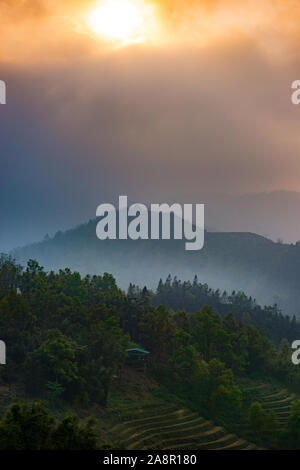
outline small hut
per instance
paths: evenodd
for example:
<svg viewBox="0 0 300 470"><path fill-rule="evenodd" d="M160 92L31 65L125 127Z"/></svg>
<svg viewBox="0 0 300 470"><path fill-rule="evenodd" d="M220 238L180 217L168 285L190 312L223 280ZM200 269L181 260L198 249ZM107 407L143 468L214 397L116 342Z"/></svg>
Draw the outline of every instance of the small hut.
<svg viewBox="0 0 300 470"><path fill-rule="evenodd" d="M147 361L148 357L150 353L149 351L139 348L134 348L126 350L127 354L126 364L127 363L128 365L143 366L144 370L146 369Z"/></svg>

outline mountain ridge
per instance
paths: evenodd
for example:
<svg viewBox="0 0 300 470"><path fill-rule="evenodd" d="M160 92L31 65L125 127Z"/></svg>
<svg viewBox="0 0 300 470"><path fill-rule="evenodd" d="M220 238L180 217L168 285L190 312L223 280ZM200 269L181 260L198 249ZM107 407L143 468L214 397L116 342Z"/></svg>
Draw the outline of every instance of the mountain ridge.
<svg viewBox="0 0 300 470"><path fill-rule="evenodd" d="M300 276L300 243L292 244L277 243L265 237L249 232L205 232L204 248L197 252L187 252L184 248L184 240L110 240L100 241L96 236L96 219L91 219L88 223L79 225L65 232L57 232L54 237L12 251L13 256L23 265L30 259L35 259L48 270L63 269L67 267L84 275L108 272L114 275L122 288L126 289L130 282L140 285L155 288L160 278L166 278L169 273L183 280L192 279L196 273L200 281L208 284L212 287L227 290L241 290L254 297L262 304L277 304L286 312L297 316L300 297L297 280Z"/></svg>

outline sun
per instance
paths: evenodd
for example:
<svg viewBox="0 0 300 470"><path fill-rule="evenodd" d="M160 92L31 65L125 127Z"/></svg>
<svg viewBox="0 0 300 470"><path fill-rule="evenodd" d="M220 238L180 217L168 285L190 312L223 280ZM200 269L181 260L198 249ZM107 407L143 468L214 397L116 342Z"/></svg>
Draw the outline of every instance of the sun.
<svg viewBox="0 0 300 470"><path fill-rule="evenodd" d="M154 16L153 7L145 3L141 0L104 0L95 5L89 13L87 19L89 28L96 34L110 40L120 41L124 44L136 42L144 42L147 38L153 26L154 20Z"/></svg>

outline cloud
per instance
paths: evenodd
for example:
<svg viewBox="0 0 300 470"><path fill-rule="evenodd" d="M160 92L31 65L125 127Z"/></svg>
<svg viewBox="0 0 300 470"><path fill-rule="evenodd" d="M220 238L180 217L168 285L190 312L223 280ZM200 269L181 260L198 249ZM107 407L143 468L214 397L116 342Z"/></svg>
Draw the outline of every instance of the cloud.
<svg viewBox="0 0 300 470"><path fill-rule="evenodd" d="M244 40L239 43L201 51L193 49L153 51L135 50L120 51L109 56L73 60L67 64L52 64L32 71L23 67L15 69L8 75L18 92L15 103L21 110L30 109L30 119L38 121L46 134L59 142L65 141L64 148L56 150L53 160L72 167L74 182L81 177L82 167L90 178L105 171L112 180L116 178L121 181L124 189L134 187L136 191L147 192L147 197L160 193L162 198L171 195L175 187L177 194L195 200L199 191L238 192L279 188L298 189L299 174L298 155L300 148L298 137L299 109L290 104L290 84L296 75L297 62L283 68L276 63L268 61L254 41Z"/></svg>
<svg viewBox="0 0 300 470"><path fill-rule="evenodd" d="M0 189L1 214L7 225L3 231L10 241L12 228L18 234L14 240L29 240L34 231L36 237L94 216L96 205L126 193L131 200L152 201L204 202L215 194L265 191L280 188L299 190L300 169L298 159L300 150L299 131L300 107L291 106L290 85L299 75L298 34L296 24L299 18L299 4L290 0L257 2L232 2L223 0L210 2L164 2L158 11L165 20L166 39L159 45L111 49L78 28L76 21L92 2L82 1L59 2L55 0L6 2L1 2L2 13L0 23L4 46L0 54L1 78L7 82L8 104L1 109L0 141L5 180Z"/></svg>

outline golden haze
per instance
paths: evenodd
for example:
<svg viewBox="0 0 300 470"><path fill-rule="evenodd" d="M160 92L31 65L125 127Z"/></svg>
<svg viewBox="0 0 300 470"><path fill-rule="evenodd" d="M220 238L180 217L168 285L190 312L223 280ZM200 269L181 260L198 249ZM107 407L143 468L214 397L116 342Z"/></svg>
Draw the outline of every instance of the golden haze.
<svg viewBox="0 0 300 470"><path fill-rule="evenodd" d="M43 61L56 60L73 55L77 57L98 54L120 46L132 46L138 42L140 47L205 47L212 44L226 44L246 37L256 41L262 49L275 55L298 54L300 11L300 3L293 0L244 0L239 2L235 0L189 0L185 1L173 0L103 0L104 12L108 20L105 25L99 14L99 0L71 0L63 2L56 0L2 0L0 6L0 17L1 39L0 59L7 61L15 61L38 60ZM120 16L114 16L114 6L121 5L127 21L120 21Z"/></svg>

